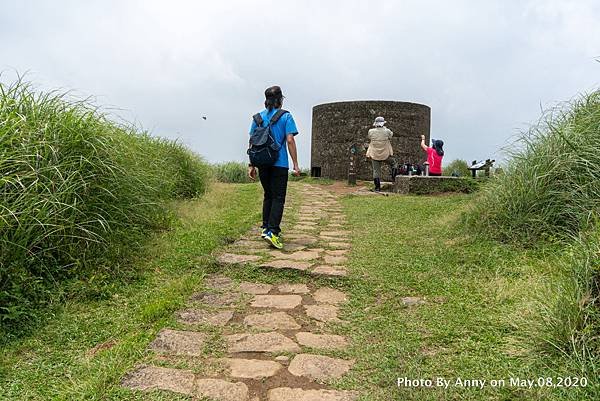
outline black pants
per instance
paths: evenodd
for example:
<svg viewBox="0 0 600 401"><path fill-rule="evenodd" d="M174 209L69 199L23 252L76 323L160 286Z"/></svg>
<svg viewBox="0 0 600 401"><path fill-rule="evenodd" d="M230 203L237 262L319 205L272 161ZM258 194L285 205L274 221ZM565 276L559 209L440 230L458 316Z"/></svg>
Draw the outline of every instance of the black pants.
<svg viewBox="0 0 600 401"><path fill-rule="evenodd" d="M282 219L286 195L288 176L288 168L268 166L270 167L259 167L259 175L260 181L264 190L264 194L262 218L262 228L266 228L278 236L281 231L280 224Z"/></svg>

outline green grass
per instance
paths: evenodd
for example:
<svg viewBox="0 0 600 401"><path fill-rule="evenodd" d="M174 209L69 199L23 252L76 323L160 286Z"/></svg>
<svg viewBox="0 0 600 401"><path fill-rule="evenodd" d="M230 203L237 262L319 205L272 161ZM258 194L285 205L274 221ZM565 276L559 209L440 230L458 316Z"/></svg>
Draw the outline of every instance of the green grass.
<svg viewBox="0 0 600 401"><path fill-rule="evenodd" d="M218 267L219 272L235 279L270 283L297 282L336 287L348 293L351 301L342 308L341 316L347 323L331 326L332 333L349 336L351 347L327 354L356 360L349 374L331 384L337 388L361 391L361 401L420 400L588 400L599 397L598 376L546 342L543 316L559 297L557 283L566 283L569 258L577 254L577 248L570 253L556 245L531 250L470 236L456 221L476 195L470 195L381 197L348 196L342 199L351 232L350 277L343 279L318 279L294 272L268 271L250 267ZM107 300L71 302L56 311L46 326L29 337L5 344L0 352L0 389L7 399L168 400L185 398L165 392L138 393L120 387L119 380L139 363L184 368L199 372L211 368L199 360L159 358L144 349L162 327L180 328L173 316L193 291L201 288L204 274L218 270L210 255L252 226L259 219L260 185L218 185L204 199L178 203L179 222L172 231L159 235L136 260L144 276L127 284ZM553 377L586 375L591 384L585 389L546 389L490 388L410 389L396 387L397 377L495 379ZM212 346L205 351L212 356L222 355L221 328L209 330ZM300 183L291 185L285 222L289 224L300 199L294 188ZM407 296L422 296L427 304L406 309L400 298ZM90 350L101 343L108 347L92 356Z"/></svg>
<svg viewBox="0 0 600 401"><path fill-rule="evenodd" d="M351 294L351 304L345 309L345 319L352 322L344 331L353 338L352 356L358 361L356 367L340 382L341 387L361 389L369 394L360 400L488 400L541 399L582 400L593 399L600 394L596 375L591 371L584 372L570 357L563 356L545 342L539 330L543 324L539 315L557 294L551 285L563 277L555 266L564 256L559 248L527 250L469 236L455 221L473 198L473 194L438 197L351 197L344 201L353 231L353 244L351 266L354 273L347 287ZM586 389L550 389L485 388L481 391L467 388L452 388L448 390L399 388L395 385L398 377L417 379L435 378L508 379L512 377L535 379L548 376L579 376L586 373L591 386ZM428 304L410 308L404 308L400 298L407 296L422 296Z"/></svg>
<svg viewBox="0 0 600 401"><path fill-rule="evenodd" d="M236 162L230 161L232 162L227 162L213 165L212 167L213 175L216 180L220 182L227 183L247 183L251 182L251 181L248 175L248 163Z"/></svg>
<svg viewBox="0 0 600 401"><path fill-rule="evenodd" d="M553 267L552 273L559 277L548 285L554 289L541 309L539 331L544 340L588 375L597 376L600 364L600 345L597 339L600 333L600 272L597 268L600 264L600 227L597 222L600 217L600 182L598 175L600 164L600 90L581 96L544 113L540 121L524 134L512 152L512 158L504 174L491 179L464 218L471 230L483 238L491 238L507 243L513 243L525 248L540 248L552 243L559 247L562 257Z"/></svg>
<svg viewBox="0 0 600 401"><path fill-rule="evenodd" d="M119 387L120 378L146 356L145 349L161 327L175 325L173 313L201 283L204 275L216 267L210 254L215 249L236 238L259 219L259 185L225 186L216 183L210 193L200 200L180 201L176 204L181 221L170 231L159 235L140 252L135 263L142 276L123 284L108 299L88 301L80 300L68 302L63 306L57 306L49 315L45 325L29 336L0 345L0 399L21 400L134 400L186 399L166 393L140 394ZM106 344L107 348L92 355L89 350L100 344Z"/></svg>
<svg viewBox="0 0 600 401"><path fill-rule="evenodd" d="M486 188L467 219L471 223L471 229L476 230L486 236L527 246L535 246L539 241L554 240L569 240L594 223L600 209L600 182L598 175L600 164L600 90L549 110L543 115L539 123L535 125L517 142L512 150L512 158L503 175L496 178Z"/></svg>
<svg viewBox="0 0 600 401"><path fill-rule="evenodd" d="M141 244L150 230L168 227L171 217L167 203L173 198L187 198L203 194L207 185L208 167L201 158L176 142L152 137L134 127L114 123L96 106L88 101L73 100L68 94L36 92L29 83L18 81L12 84L0 84L0 333L13 333L25 322L36 318L44 305L77 296L89 290L92 297L104 297L103 287L115 276L121 273L130 252Z"/></svg>

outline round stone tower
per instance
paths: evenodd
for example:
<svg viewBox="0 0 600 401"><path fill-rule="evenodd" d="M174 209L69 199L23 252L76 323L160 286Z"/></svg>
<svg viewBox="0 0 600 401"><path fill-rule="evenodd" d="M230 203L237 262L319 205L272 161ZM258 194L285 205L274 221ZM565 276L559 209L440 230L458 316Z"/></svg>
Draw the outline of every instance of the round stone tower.
<svg viewBox="0 0 600 401"><path fill-rule="evenodd" d="M383 116L387 121L386 126L393 131L392 145L395 159L400 163L423 163L427 157L420 147L420 135L425 135L427 144L430 138L430 107L415 103L391 101L349 101L322 104L313 107L311 153L311 176L343 180L347 179L350 165L351 148L355 153L355 171L357 179L372 180L372 169L370 161L366 157L367 134L376 116ZM382 181L390 180L390 170L386 167L382 173Z"/></svg>

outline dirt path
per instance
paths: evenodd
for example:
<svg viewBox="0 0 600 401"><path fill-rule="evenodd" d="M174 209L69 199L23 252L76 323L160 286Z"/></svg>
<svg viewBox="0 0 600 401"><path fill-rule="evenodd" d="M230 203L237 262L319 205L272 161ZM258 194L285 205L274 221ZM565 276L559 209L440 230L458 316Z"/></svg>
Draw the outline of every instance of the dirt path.
<svg viewBox="0 0 600 401"><path fill-rule="evenodd" d="M348 301L347 295L331 287L319 287L310 281L306 284L282 283L276 285L254 282L236 282L223 275L212 275L204 281L205 288L191 297L186 308L177 312L178 322L190 328L184 330L162 329L149 346L151 351L170 361L184 360L202 368L194 369L141 365L123 379L122 384L126 387L139 390L159 389L220 401L350 401L358 399L358 392L330 390L326 383L342 376L352 368L354 361L336 357L336 353L348 347L348 338L330 333L332 325L343 323L338 316L339 306ZM272 249L253 232L232 244L217 258L221 264L256 265L266 269L287 269L314 276L329 276L339 279L348 273L345 265L350 245L349 232L344 229L346 220L336 196L318 186L304 185L299 188L303 200L296 223L284 237L285 247L283 251ZM207 351L214 344L224 344L224 355L213 357Z"/></svg>

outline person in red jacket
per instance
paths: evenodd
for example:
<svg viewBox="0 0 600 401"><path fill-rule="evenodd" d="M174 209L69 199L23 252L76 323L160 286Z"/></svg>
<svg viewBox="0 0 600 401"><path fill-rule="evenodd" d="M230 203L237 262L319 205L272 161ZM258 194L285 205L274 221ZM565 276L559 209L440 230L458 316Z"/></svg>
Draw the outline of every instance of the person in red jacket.
<svg viewBox="0 0 600 401"><path fill-rule="evenodd" d="M421 147L427 154L427 161L429 164L429 176L442 176L442 160L444 155L443 146L444 144L442 140L432 140L432 146L428 147L425 143L425 136L421 134Z"/></svg>

